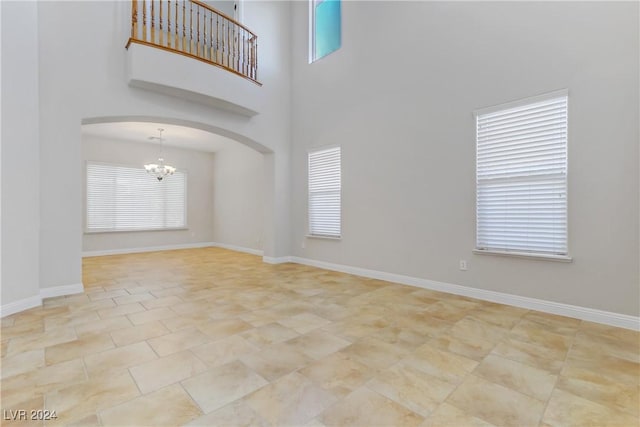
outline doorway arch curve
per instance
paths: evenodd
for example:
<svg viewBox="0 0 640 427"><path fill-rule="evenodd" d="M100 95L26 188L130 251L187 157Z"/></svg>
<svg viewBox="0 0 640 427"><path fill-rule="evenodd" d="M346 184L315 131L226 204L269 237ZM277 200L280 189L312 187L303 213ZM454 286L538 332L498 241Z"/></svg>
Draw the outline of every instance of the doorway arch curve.
<svg viewBox="0 0 640 427"><path fill-rule="evenodd" d="M193 128L201 130L226 137L244 145L254 150L264 154L272 154L273 150L253 139L241 134L229 130L224 128L200 122L169 117L136 115L128 116L106 116L87 118L82 119L81 124L86 125L102 123L136 122L153 123L163 123Z"/></svg>

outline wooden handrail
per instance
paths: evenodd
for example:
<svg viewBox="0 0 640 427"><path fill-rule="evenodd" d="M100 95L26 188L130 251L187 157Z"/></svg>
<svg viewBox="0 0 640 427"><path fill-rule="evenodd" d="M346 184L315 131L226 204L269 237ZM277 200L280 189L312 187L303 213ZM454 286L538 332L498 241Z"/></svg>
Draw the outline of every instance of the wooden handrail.
<svg viewBox="0 0 640 427"><path fill-rule="evenodd" d="M233 22L238 26L246 30L246 31L251 33L252 31L248 28L242 24L238 22L233 18L218 10L198 0L191 0L191 2L200 6L228 20Z"/></svg>
<svg viewBox="0 0 640 427"><path fill-rule="evenodd" d="M198 0L132 0L131 35L126 45L127 49L132 42L155 47L197 59L227 70L261 85L257 79L257 35L246 27L227 15Z"/></svg>

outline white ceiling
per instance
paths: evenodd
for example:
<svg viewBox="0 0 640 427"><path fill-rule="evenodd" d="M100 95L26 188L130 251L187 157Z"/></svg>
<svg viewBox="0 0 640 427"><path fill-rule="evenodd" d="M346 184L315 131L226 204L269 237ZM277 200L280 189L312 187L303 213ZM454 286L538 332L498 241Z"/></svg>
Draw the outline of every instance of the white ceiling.
<svg viewBox="0 0 640 427"><path fill-rule="evenodd" d="M163 128L163 145L194 150L208 152L218 151L232 144L238 144L238 142L228 138L198 129L176 125L146 122L118 122L116 123L99 123L82 125L82 134L111 139L143 143L152 143L157 144L158 140L150 140L149 137L159 137L158 128Z"/></svg>

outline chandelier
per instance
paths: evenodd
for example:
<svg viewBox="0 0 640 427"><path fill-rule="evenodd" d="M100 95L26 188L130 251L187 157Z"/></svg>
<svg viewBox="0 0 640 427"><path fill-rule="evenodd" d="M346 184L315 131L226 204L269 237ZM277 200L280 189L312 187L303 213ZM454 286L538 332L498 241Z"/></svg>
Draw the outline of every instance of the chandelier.
<svg viewBox="0 0 640 427"><path fill-rule="evenodd" d="M153 136L149 137L149 140L158 140L160 144L160 156L157 163L153 163L145 164L144 167L149 174L155 177L158 181L162 181L166 177L171 175L175 173L176 168L165 164L162 153L163 147L162 143L163 143L162 133L165 129L159 128L158 129L160 136L158 137Z"/></svg>

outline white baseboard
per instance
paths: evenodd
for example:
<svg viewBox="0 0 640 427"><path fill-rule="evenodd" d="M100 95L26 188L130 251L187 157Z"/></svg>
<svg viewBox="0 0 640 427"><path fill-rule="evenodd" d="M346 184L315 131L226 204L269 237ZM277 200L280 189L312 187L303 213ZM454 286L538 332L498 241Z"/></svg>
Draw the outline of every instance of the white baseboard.
<svg viewBox="0 0 640 427"><path fill-rule="evenodd" d="M640 330L640 317L616 313L607 311L521 296L458 285L391 273L291 256L277 257L263 256L263 262L271 264L278 264L290 262L371 278L454 294L554 314L590 321L633 330ZM41 305L44 298L81 293L84 289L82 283L41 289L40 294L0 306L0 318ZM260 255L256 250L211 242L194 244L165 246L109 251L96 251L83 253L83 257L179 249L209 247L213 246Z"/></svg>
<svg viewBox="0 0 640 427"><path fill-rule="evenodd" d="M77 294L84 292L84 287L82 283L79 284L65 285L45 288L41 289L38 295L26 298L0 306L0 317L4 317L32 308L41 306L43 299L67 295Z"/></svg>
<svg viewBox="0 0 640 427"><path fill-rule="evenodd" d="M42 299L74 294L83 293L84 291L84 287L82 283L67 285L52 287L44 288L40 290L40 296Z"/></svg>
<svg viewBox="0 0 640 427"><path fill-rule="evenodd" d="M107 250L91 251L86 251L82 253L82 257L92 257L99 256L118 255L136 253L151 252L171 250L186 249L209 247L218 247L235 251L261 256L263 255L263 251L261 250L223 243L215 242L200 242L196 243L182 244L156 246Z"/></svg>
<svg viewBox="0 0 640 427"><path fill-rule="evenodd" d="M0 317L4 317L13 314L32 308L41 306L42 302L42 299L40 295L37 295L30 297L9 303L0 306Z"/></svg>
<svg viewBox="0 0 640 427"><path fill-rule="evenodd" d="M297 262L292 260L293 257L288 256L280 257L275 257L263 256L263 262L270 264L279 264L291 262Z"/></svg>
<svg viewBox="0 0 640 427"><path fill-rule="evenodd" d="M82 257L89 257L113 255L117 255L135 253L152 252L169 250L186 249L199 248L215 246L215 243L211 242L200 242L196 243L181 244L171 245L167 245L148 247L129 248L108 250L89 251L85 251L82 253Z"/></svg>
<svg viewBox="0 0 640 427"><path fill-rule="evenodd" d="M250 254L261 256L263 256L263 251L261 250L250 248L229 244L224 243L212 242L209 246L217 247Z"/></svg>
<svg viewBox="0 0 640 427"><path fill-rule="evenodd" d="M282 257L292 262L345 273L397 283L479 299L543 312L565 316L598 323L634 330L640 330L640 317L633 316L584 307L503 293L441 282L385 272L337 264L297 257Z"/></svg>

